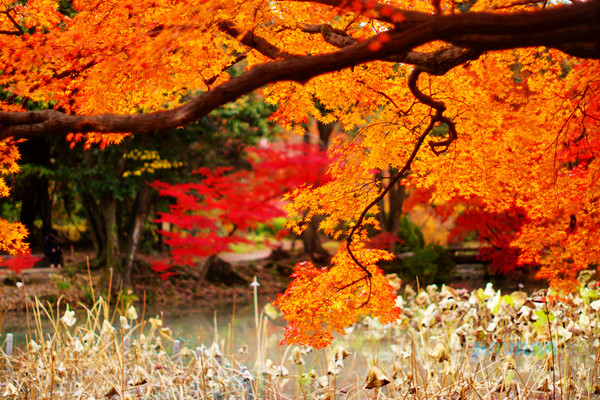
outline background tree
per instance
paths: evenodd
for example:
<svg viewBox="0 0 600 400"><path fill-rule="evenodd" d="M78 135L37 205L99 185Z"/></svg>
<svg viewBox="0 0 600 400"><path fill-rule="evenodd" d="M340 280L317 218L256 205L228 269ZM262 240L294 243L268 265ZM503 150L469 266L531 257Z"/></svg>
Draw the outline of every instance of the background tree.
<svg viewBox="0 0 600 400"><path fill-rule="evenodd" d="M127 137L117 146L109 146L103 149L95 147L82 151L60 138L37 138L20 144L20 150L25 156L21 165L25 168L14 180L16 187L15 197L21 200L21 219L31 233L30 240L41 239L51 224L51 209L56 215L65 215L67 221L82 220L86 222L81 233L94 244L97 257L92 266L111 267L123 272L126 284L130 279L132 263L144 229L156 241L156 226L150 223L158 209L158 195L147 183L156 179L172 183L191 180L190 171L200 167L216 168L221 166L246 167L245 147L257 143L259 139L271 137L278 130L266 119L273 111L273 107L267 105L256 96L250 95L219 109L197 123L184 128L181 132L161 135L140 135ZM34 222L41 208L43 227L40 233L35 227Z"/></svg>
<svg viewBox="0 0 600 400"><path fill-rule="evenodd" d="M152 184L161 195L174 198L168 212L161 212L158 221L167 223L173 227L170 232L162 232L167 238L166 242L170 248L169 260L155 262L152 267L164 280L184 266L191 267L192 274L200 286L221 252L231 251L234 244L249 243L248 235L259 223L268 224L275 218L284 216L282 200L286 192L294 188L308 185L317 187L326 182L327 178L323 172L327 164L325 153L319 146L305 143L291 144L279 143L248 149L248 169L232 170L228 167L211 170L202 167L194 172L201 177L194 182L171 184L157 181Z"/></svg>

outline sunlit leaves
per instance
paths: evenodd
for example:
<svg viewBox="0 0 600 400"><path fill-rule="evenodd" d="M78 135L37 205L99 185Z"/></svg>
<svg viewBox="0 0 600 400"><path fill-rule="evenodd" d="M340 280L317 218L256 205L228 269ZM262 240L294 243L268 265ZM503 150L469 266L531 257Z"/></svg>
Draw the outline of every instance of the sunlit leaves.
<svg viewBox="0 0 600 400"><path fill-rule="evenodd" d="M342 245L331 262L331 266L319 268L308 262L297 264L292 275L294 279L286 291L274 303L284 312L284 318L288 323L283 344L304 344L319 348L330 345L333 331L343 334L346 327L358 321L359 316L368 315L378 318L382 324L393 322L398 318L400 311L395 302L395 292L377 265L378 261L392 259L391 255L385 251L369 249L361 242L352 246L353 253L367 271L358 266L352 259L344 245Z"/></svg>
<svg viewBox="0 0 600 400"><path fill-rule="evenodd" d="M12 100L42 101L71 114L117 113L134 114L175 108L189 96L209 91L242 70L251 69L260 63L278 62L241 41L249 32L283 51L271 58L319 55L337 50L325 37L326 29L309 34L301 28L311 24L323 26L360 44L368 41L371 53L382 49L394 38L392 31L410 11L434 11L430 0L346 1L335 7L304 1L269 2L261 0L178 0L74 1L76 13L68 18L57 13L58 5L50 0L31 0L11 9L3 3L0 7L0 43L0 85ZM481 218L522 209L524 221L511 244L521 249L519 261L541 264L541 275L554 285L573 286L577 270L600 264L598 160L600 149L599 99L600 65L596 59L585 62L542 47L489 52L440 76L421 76L417 84L424 95L445 103L445 114L457 127L458 137L441 156L424 147L419 151L403 184L432 189L435 199L481 198ZM387 183L376 172L403 168L434 111L416 99L405 84L412 68L408 63L385 60L360 64L301 82L280 82L264 89L265 100L279 106L272 119L291 131L304 133L306 122L312 117L323 123L339 122L345 132L332 142L329 172L332 179L295 190L288 196L293 229L300 233L303 221L322 215L321 229L337 239L349 232L364 208L380 194ZM277 209L265 198L248 195L257 176L221 172L204 172L205 178L198 186L160 188L178 200L168 219L180 218L181 231L219 229L228 233L249 225L240 212L269 205L261 218ZM317 272L309 266L297 271L300 286L305 276L314 276L322 294L332 281L339 291L332 294L336 306L350 302L341 282L342 271L366 272L343 256L343 250L330 270ZM474 11L509 13L538 6L519 2L511 6L504 0L480 0L456 6L455 2L443 2L438 12L446 14ZM182 257L207 248L221 249L214 231L201 243L191 234L170 237L182 250ZM123 135L71 134L68 140L105 145L121 141ZM317 328L332 316L321 320L317 310L313 328L299 329L303 341L309 341L311 331L319 345L326 342L328 330ZM351 285L360 297L378 277L374 270L369 279L360 279ZM422 53L445 49L449 44L439 41L412 49ZM218 29L221 21L231 22L239 33L230 35ZM17 158L8 152L1 161L11 166ZM260 192L269 195L274 187L266 180ZM1 110L13 111L14 104L0 103ZM0 194L7 195L7 183L1 182ZM271 171L284 167L275 161L269 166ZM364 252L365 265L376 265ZM241 55L244 60L234 68L229 68ZM208 208L193 208L202 200ZM2 173L15 173L9 166Z"/></svg>
<svg viewBox="0 0 600 400"><path fill-rule="evenodd" d="M183 166L183 162L172 162L165 159L161 159L157 151L145 150L138 150L136 149L122 156L125 158L140 161L141 165L133 171L126 171L122 174L124 178L131 175L140 176L145 173L153 174L156 170L169 169Z"/></svg>
<svg viewBox="0 0 600 400"><path fill-rule="evenodd" d="M22 224L17 222L13 223L0 219L0 251L5 251L13 255L26 253L27 246L25 239L28 234L27 230ZM20 155L16 146L19 141L11 139L0 140L0 197L5 197L9 195L10 189L5 180L4 176L11 174L16 174L20 169L17 163L20 158Z"/></svg>
<svg viewBox="0 0 600 400"><path fill-rule="evenodd" d="M27 251L28 246L24 239L28 236L28 232L24 225L18 222L13 223L0 219L0 251L5 251L12 255L22 254Z"/></svg>

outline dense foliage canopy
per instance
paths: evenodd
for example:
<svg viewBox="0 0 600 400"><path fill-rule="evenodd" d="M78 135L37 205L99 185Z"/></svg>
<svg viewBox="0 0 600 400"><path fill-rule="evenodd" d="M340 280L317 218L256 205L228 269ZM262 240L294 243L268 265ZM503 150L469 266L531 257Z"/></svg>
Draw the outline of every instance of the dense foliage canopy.
<svg viewBox="0 0 600 400"><path fill-rule="evenodd" d="M595 154L600 150L600 0L566 3L531 0L422 1L416 0L317 0L313 1L203 0L72 1L72 9L52 0L35 0L0 4L0 83L5 97L0 106L0 173L17 171L16 139L42 135L64 135L71 141L106 144L120 141L125 134L156 132L189 124L216 108L261 87L266 101L280 106L272 118L293 131L311 116L324 123L338 121L347 130L358 128L358 134L345 140L338 138L331 147L331 183L292 192L289 212L304 219L323 214L322 228L328 233L348 240L328 270L299 265L296 282L280 300L292 323L289 340L324 344L336 318L343 314L345 324L359 313L370 312L386 320L397 312L389 295L392 290L374 264L388 255L364 247L362 227L375 221L368 216L386 188L399 182L433 189L437 198L478 196L488 211L524 210L527 219L513 245L521 247L523 261L541 264L540 276L568 291L576 282L576 271L600 264L599 227L600 197L596 176L600 166ZM18 224L0 223L0 245L3 250L23 251L20 240L25 233ZM376 179L374 172L391 168L399 172L387 180ZM29 112L22 109L31 103L46 104L49 110ZM234 77L227 72L233 65L243 65L246 71ZM309 290L307 281L326 291ZM8 195L8 188L2 183L0 194Z"/></svg>

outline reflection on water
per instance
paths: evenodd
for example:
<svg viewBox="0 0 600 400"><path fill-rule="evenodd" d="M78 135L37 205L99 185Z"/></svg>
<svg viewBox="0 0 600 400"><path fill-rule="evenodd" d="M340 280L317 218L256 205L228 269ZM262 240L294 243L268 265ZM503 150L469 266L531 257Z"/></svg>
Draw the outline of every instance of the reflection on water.
<svg viewBox="0 0 600 400"><path fill-rule="evenodd" d="M206 310L206 312L196 310L187 313L181 312L176 315L148 313L148 317L156 315L162 316L164 326L168 326L172 330L174 337L180 340L191 348L202 345L209 346L215 342L225 345L225 349L230 352L236 352L243 346L247 346L250 357L254 358L256 354L257 343L259 339L256 323L256 314L253 305L243 305L217 311ZM259 302L258 314L259 324L262 331L261 339L267 346L274 357L285 352L285 346L280 346L279 342L283 339L283 332L285 323L281 318L272 319L267 317L264 312L268 300Z"/></svg>

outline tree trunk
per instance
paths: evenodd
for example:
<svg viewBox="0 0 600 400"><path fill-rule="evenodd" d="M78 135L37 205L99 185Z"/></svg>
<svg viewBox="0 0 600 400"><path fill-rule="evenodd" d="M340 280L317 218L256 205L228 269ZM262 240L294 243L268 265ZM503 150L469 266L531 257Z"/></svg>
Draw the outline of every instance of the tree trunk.
<svg viewBox="0 0 600 400"><path fill-rule="evenodd" d="M399 184L395 184L390 190L387 195L378 204L379 209L378 218L384 231L393 235L397 235L402 215L402 208L406 195L406 188ZM396 244L392 241L389 245L388 251L393 252ZM388 172L390 176L394 176L397 172L395 169Z"/></svg>
<svg viewBox="0 0 600 400"><path fill-rule="evenodd" d="M20 221L27 229L29 233L27 240L32 245L37 245L41 243L41 238L52 228L51 217L51 212L52 208L49 193L49 183L47 178L29 174L22 178L20 183L22 196L21 199ZM42 233L40 236L35 226L35 221L38 216L42 219Z"/></svg>
<svg viewBox="0 0 600 400"><path fill-rule="evenodd" d="M52 227L52 220L51 216L52 206L51 199L49 193L49 183L48 176L32 172L18 176L18 184L15 193L21 200L20 222L26 227L29 233L27 240L31 245L41 245L43 237ZM51 146L46 138L33 138L19 144L19 149L22 157L21 161L23 165L29 163L48 169L52 169L50 154L50 150ZM42 230L40 233L35 226L35 220L39 216L42 221Z"/></svg>
<svg viewBox="0 0 600 400"><path fill-rule="evenodd" d="M116 217L117 213L117 202L113 195L105 195L102 199L104 213L106 244L104 254L105 265L110 268L111 267L118 271L121 266L117 219Z"/></svg>
<svg viewBox="0 0 600 400"><path fill-rule="evenodd" d="M205 280L209 270L213 267L213 265L218 259L218 255L214 254L210 256L209 256L206 262L203 263L200 267L198 273L197 281L197 285L201 285L203 284Z"/></svg>
<svg viewBox="0 0 600 400"><path fill-rule="evenodd" d="M317 122L317 127L318 129L320 142L319 143L321 150L326 150L328 146L331 135L336 125L335 123L324 124L320 122Z"/></svg>
<svg viewBox="0 0 600 400"><path fill-rule="evenodd" d="M124 271L123 280L125 288L131 288L131 274L134 262L139 245L140 240L142 236L144 224L146 219L150 195L150 189L148 185L144 184L140 189L136 198L136 204L134 210L134 217L132 233L130 236L129 254L128 255L127 264Z"/></svg>
<svg viewBox="0 0 600 400"><path fill-rule="evenodd" d="M308 221L306 228L300 236L303 243L305 253L316 263L321 264L325 264L330 261L331 255L323 248L322 243L321 236L319 232L319 225L322 218L317 216ZM333 130L334 124L327 124L327 125L317 122L317 124L319 135L319 145L323 151L327 148L330 136ZM303 138L305 143L310 144L310 136L306 133Z"/></svg>
<svg viewBox="0 0 600 400"><path fill-rule="evenodd" d="M96 258L100 259L104 257L105 251L106 237L105 230L105 226L102 213L93 195L88 192L83 192L81 195L82 202L92 236L92 240L96 251Z"/></svg>

